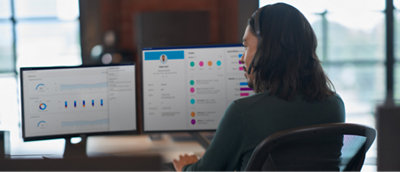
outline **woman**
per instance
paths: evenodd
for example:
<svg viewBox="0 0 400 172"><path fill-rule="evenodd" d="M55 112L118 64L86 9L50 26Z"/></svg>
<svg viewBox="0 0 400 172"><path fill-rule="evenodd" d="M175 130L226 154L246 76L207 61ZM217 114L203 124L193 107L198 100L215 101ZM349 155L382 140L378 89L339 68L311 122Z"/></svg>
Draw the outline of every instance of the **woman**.
<svg viewBox="0 0 400 172"><path fill-rule="evenodd" d="M199 170L203 171L208 170L244 170L255 147L264 139L275 132L291 128L323 123L344 122L345 116L344 104L340 97L332 90L333 86L325 74L316 53L317 42L316 37L309 23L301 12L288 4L278 3L261 7L251 16L243 37L243 44L245 48L245 52L241 60L244 64L246 77L250 86L255 90L256 94L252 96L234 101L228 108L218 127L214 139L202 158L198 161L196 156L183 155L173 162L177 171L186 170L194 171Z"/></svg>

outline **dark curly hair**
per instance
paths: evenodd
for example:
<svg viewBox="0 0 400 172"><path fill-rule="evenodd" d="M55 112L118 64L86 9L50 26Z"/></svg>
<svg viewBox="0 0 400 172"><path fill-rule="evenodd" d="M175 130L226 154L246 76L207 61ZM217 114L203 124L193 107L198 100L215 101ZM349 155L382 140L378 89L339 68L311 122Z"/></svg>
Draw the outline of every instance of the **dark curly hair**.
<svg viewBox="0 0 400 172"><path fill-rule="evenodd" d="M291 100L297 95L301 94L305 100L312 101L316 101L324 99L330 95L334 94L334 88L332 83L323 71L321 64L316 54L317 40L314 32L310 24L301 12L292 6L284 3L275 3L277 4L267 5L257 10L249 20L250 29L258 38L258 44L257 51L249 67L254 75L254 88L256 92L269 92L270 95L274 95L286 100Z"/></svg>

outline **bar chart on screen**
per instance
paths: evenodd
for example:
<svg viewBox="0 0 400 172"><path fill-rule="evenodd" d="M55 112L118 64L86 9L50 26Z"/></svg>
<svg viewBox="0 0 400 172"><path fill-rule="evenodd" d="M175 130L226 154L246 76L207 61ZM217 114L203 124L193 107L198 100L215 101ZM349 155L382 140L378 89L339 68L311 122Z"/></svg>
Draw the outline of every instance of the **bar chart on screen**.
<svg viewBox="0 0 400 172"><path fill-rule="evenodd" d="M131 115L135 113L135 107L134 66L125 66L94 67L78 68L57 68L51 69L33 70L26 72L24 79L25 86L24 89L24 113L28 114L23 121L27 124L25 129L30 136L43 135L50 135L54 133L94 132L99 131L118 130L122 127L121 123L127 123L127 126L131 127L135 124L130 122L137 120Z"/></svg>

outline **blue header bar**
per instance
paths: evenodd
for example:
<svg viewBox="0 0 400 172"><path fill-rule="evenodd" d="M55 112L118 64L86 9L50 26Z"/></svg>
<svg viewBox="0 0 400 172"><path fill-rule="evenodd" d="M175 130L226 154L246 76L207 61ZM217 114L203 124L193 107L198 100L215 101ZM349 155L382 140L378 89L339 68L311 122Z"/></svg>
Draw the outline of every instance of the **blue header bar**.
<svg viewBox="0 0 400 172"><path fill-rule="evenodd" d="M144 52L144 60L160 60L161 56L164 55L165 55L168 60L175 60L184 59L184 51L150 51L148 52Z"/></svg>
<svg viewBox="0 0 400 172"><path fill-rule="evenodd" d="M243 45L241 44L219 44L215 45L206 45L190 46L179 46L163 47L147 47L142 49L143 51L148 50L155 50L172 49L185 49L202 48L215 48L232 47L243 47Z"/></svg>

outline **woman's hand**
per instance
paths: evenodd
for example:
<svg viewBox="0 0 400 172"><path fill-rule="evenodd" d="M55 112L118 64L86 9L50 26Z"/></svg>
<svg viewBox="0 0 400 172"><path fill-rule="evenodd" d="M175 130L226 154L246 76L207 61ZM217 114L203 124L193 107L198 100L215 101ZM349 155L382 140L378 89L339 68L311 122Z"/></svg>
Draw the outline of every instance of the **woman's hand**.
<svg viewBox="0 0 400 172"><path fill-rule="evenodd" d="M196 155L192 155L184 154L179 156L179 160L174 159L173 161L173 165L174 165L176 171L182 171L182 168L187 165L192 164L198 161L198 159Z"/></svg>

